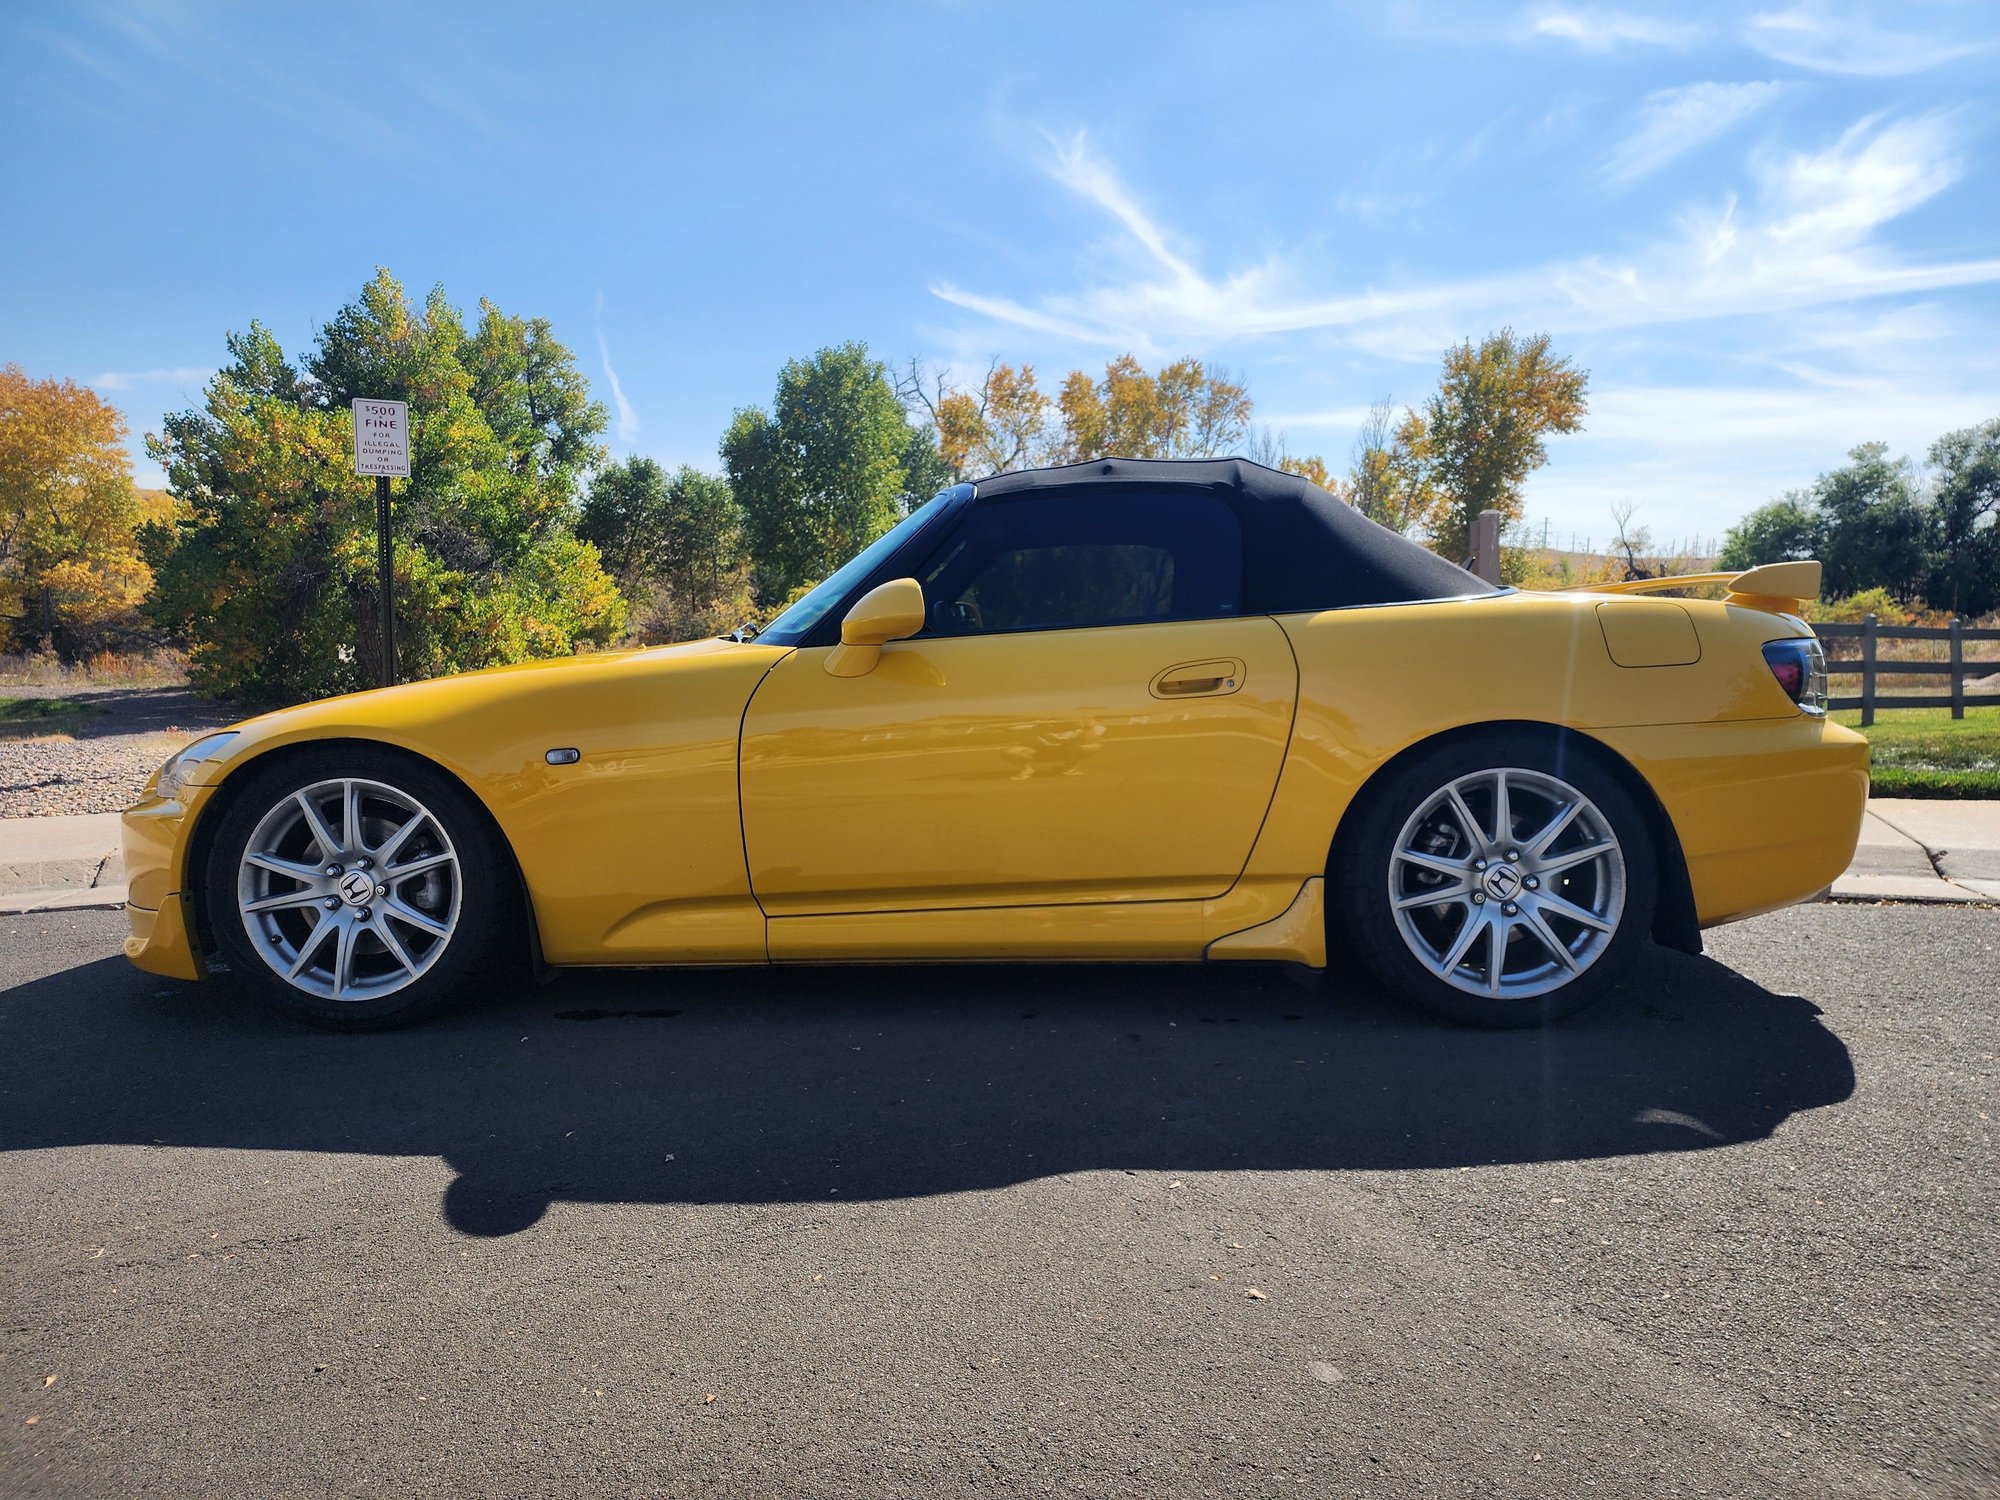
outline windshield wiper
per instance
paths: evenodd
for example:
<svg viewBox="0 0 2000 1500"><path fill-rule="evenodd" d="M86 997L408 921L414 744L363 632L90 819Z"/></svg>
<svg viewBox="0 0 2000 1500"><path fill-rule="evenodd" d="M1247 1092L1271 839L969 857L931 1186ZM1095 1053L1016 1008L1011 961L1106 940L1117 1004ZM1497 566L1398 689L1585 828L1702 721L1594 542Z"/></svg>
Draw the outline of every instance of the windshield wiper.
<svg viewBox="0 0 2000 1500"><path fill-rule="evenodd" d="M747 642L755 638L762 628L755 620L738 626L728 633L725 638L737 643Z"/></svg>

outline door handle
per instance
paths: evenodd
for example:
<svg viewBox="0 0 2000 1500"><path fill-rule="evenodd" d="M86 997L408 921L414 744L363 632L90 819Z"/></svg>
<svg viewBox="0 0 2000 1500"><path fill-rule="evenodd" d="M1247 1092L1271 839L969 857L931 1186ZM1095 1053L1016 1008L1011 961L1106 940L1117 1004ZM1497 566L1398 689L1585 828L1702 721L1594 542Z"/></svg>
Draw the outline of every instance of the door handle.
<svg viewBox="0 0 2000 1500"><path fill-rule="evenodd" d="M1148 688L1152 695L1161 698L1181 698L1203 696L1222 696L1236 692L1242 685L1245 675L1243 663L1236 659L1210 659L1169 667L1154 678Z"/></svg>

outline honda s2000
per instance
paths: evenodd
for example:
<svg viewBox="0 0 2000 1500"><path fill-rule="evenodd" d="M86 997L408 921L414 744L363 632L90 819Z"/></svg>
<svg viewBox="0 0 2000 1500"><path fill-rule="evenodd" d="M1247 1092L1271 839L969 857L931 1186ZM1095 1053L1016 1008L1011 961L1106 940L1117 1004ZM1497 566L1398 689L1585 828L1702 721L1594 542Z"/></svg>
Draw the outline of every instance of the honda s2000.
<svg viewBox="0 0 2000 1500"><path fill-rule="evenodd" d="M1406 998L1463 1022L1519 1026L1570 1013L1615 980L1648 940L1698 952L1701 928L1802 900L1828 886L1853 855L1866 796L1866 743L1826 720L1823 655L1797 610L1819 587L1817 563L1776 564L1733 577L1722 601L1495 589L1300 480L1249 463L1104 461L956 486L921 507L757 633L512 667L321 701L249 720L175 754L124 818L132 960L151 972L195 979L216 962L296 1015L334 1026L386 1026L426 1013L502 959L564 967L936 961L1285 961L1316 967L1345 951Z"/></svg>

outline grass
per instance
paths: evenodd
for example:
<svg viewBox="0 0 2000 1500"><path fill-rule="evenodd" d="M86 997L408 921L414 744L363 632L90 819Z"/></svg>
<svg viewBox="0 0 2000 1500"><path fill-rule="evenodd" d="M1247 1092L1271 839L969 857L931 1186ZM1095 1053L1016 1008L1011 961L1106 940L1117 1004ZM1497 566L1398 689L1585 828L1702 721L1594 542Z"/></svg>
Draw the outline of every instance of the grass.
<svg viewBox="0 0 2000 1500"><path fill-rule="evenodd" d="M1859 710L1836 711L1830 718L1867 735L1871 751L1871 791L1877 795L1940 798L2000 798L2000 707L1968 708L1962 720L1952 720L1948 707L1879 711L1874 725L1861 730Z"/></svg>
<svg viewBox="0 0 2000 1500"><path fill-rule="evenodd" d="M49 653L27 654L0 654L0 688L17 687L39 688L116 687L144 688L186 685L186 657L169 648L119 653L101 652L82 662L66 662Z"/></svg>
<svg viewBox="0 0 2000 1500"><path fill-rule="evenodd" d="M37 697L0 697L0 739L23 739L71 733L87 721L104 716L109 711L101 706L74 699Z"/></svg>

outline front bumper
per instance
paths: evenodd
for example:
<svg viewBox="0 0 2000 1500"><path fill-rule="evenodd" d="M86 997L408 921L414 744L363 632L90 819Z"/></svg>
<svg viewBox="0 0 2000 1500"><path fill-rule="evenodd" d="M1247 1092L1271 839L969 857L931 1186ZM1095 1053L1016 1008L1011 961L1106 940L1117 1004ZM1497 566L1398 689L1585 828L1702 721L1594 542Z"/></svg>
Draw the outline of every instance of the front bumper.
<svg viewBox="0 0 2000 1500"><path fill-rule="evenodd" d="M176 893L157 911L128 903L125 909L131 931L124 944L125 956L142 971L172 978L190 980L205 978L208 972L192 936L195 927L187 899Z"/></svg>
<svg viewBox="0 0 2000 1500"><path fill-rule="evenodd" d="M130 933L124 945L125 956L143 971L174 978L195 979L206 977L190 896L186 889L187 840L210 788L185 787L179 800L161 799L148 792L121 817L121 838L128 893L126 912Z"/></svg>
<svg viewBox="0 0 2000 1500"><path fill-rule="evenodd" d="M1713 926L1807 900L1825 890L1851 864L1866 809L1869 749L1863 736L1814 716L1801 714L1797 718L1619 729L1601 736L1640 770L1656 792L1681 842L1700 926Z"/></svg>

